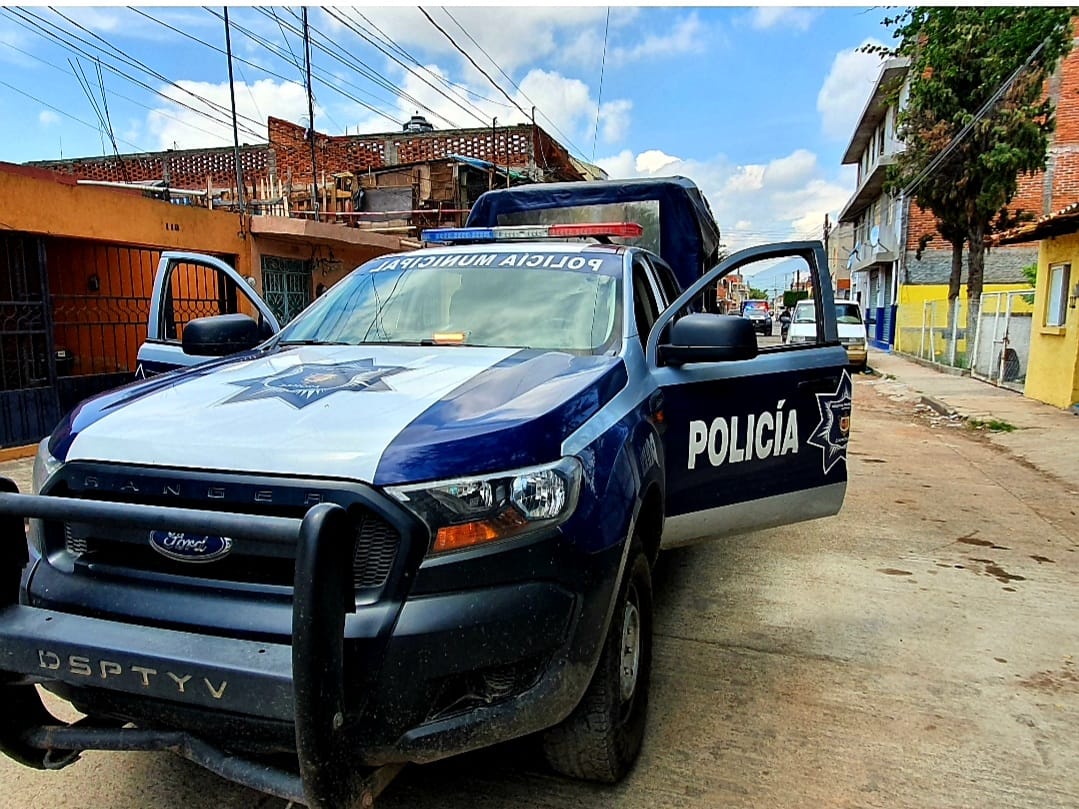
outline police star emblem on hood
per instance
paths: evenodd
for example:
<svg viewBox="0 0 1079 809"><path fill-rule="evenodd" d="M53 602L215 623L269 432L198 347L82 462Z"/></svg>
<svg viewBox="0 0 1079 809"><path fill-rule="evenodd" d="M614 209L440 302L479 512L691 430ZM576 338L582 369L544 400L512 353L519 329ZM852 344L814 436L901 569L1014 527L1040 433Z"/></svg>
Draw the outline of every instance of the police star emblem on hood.
<svg viewBox="0 0 1079 809"><path fill-rule="evenodd" d="M848 373L844 370L835 393L816 393L818 407L820 412L820 420L806 442L821 449L823 453L823 466L825 475L840 461L846 461L852 403L852 382Z"/></svg>
<svg viewBox="0 0 1079 809"><path fill-rule="evenodd" d="M227 399L222 404L269 398L278 398L297 408L302 408L332 394L344 391L381 391L392 390L391 386L385 382L385 378L408 369L400 366L377 366L371 358L335 364L321 363L304 363L266 377L237 381L229 383L246 388Z"/></svg>

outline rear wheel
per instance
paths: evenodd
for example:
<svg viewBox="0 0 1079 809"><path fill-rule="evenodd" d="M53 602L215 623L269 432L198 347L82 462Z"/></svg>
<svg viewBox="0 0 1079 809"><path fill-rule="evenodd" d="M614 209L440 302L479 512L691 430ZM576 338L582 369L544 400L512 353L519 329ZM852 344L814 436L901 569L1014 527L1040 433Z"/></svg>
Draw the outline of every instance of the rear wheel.
<svg viewBox="0 0 1079 809"><path fill-rule="evenodd" d="M652 592L650 567L640 542L635 539L602 654L591 682L579 705L565 721L545 732L542 739L544 754L551 767L558 772L571 777L608 783L618 782L630 770L639 753L645 729L652 651Z"/></svg>

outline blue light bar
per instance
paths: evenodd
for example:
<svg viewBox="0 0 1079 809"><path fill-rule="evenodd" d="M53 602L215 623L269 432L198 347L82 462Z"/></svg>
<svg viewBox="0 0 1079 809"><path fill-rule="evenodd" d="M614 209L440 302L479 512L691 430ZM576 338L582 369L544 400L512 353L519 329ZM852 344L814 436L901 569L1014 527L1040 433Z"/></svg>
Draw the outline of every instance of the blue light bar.
<svg viewBox="0 0 1079 809"><path fill-rule="evenodd" d="M421 239L426 242L439 243L480 241L491 241L496 239L496 231L491 228L442 228L422 230Z"/></svg>

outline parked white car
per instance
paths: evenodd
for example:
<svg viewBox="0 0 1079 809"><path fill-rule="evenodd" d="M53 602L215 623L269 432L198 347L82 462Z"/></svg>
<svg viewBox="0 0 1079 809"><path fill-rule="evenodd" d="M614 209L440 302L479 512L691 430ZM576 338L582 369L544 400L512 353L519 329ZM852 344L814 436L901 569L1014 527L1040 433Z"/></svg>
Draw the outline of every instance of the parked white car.
<svg viewBox="0 0 1079 809"><path fill-rule="evenodd" d="M835 306L839 340L847 352L850 365L858 371L864 371L867 364L867 333L859 304L852 301L836 301ZM817 343L818 339L816 324L817 320L814 300L804 300L797 303L788 335L788 343Z"/></svg>

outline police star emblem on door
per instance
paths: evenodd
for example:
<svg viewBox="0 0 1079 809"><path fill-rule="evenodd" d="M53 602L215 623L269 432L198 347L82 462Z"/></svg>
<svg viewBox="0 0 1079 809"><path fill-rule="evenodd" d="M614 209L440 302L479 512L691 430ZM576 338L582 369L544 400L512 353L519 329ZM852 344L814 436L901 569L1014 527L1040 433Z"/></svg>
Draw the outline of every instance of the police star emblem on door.
<svg viewBox="0 0 1079 809"><path fill-rule="evenodd" d="M849 432L852 402L852 382L848 373L844 370L835 393L816 393L817 401L820 414L820 420L808 439L807 444L821 448L823 455L823 468L826 475L839 461L846 462L846 452L849 439Z"/></svg>

